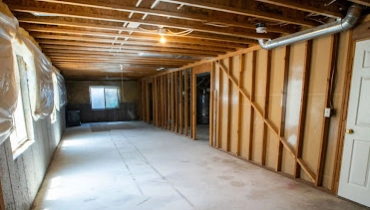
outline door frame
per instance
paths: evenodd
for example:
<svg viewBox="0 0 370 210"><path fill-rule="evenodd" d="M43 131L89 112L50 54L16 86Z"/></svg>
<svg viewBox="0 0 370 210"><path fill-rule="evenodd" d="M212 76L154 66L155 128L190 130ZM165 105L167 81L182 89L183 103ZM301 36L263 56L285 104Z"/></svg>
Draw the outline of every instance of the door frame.
<svg viewBox="0 0 370 210"><path fill-rule="evenodd" d="M197 85L196 79L198 75L203 73L207 73L207 72L211 74L210 77L211 85L210 89L212 90L212 86L213 82L212 80L213 72L213 67L210 63L206 63L197 67L192 68L191 73L191 100L190 98L191 104L191 118L190 116L191 137L193 140L197 140L197 128L196 130L197 122L197 96L196 83ZM211 113L211 109L212 101L210 98L210 111ZM210 142L211 137L211 135L209 140ZM211 127L210 125L210 129L211 131ZM211 118L210 121L211 123Z"/></svg>
<svg viewBox="0 0 370 210"><path fill-rule="evenodd" d="M338 141L336 146L335 159L334 167L333 172L332 193L338 195L339 182L342 163L342 158L344 146L345 133L347 122L348 113L348 109L352 77L353 69L353 64L355 52L355 48L357 41L370 40L370 15L367 19L367 21L360 24L350 32L348 47L349 52L347 56L347 64L346 68L344 85L343 90L343 96L341 104L342 104L342 112L339 120L338 135Z"/></svg>

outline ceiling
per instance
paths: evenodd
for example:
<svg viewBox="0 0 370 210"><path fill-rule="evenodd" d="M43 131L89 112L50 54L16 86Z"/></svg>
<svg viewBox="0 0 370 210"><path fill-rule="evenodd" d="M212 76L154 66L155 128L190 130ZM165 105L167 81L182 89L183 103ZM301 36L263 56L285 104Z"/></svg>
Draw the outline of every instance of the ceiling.
<svg viewBox="0 0 370 210"><path fill-rule="evenodd" d="M158 71L174 69L204 59L208 59L257 44L257 38L274 38L295 32L305 28L314 27L343 17L351 2L342 0L221 0L69 0L3 0L13 12L20 22L20 26L26 29L36 40L41 46L43 51L61 71L65 77L72 79L102 78L106 79L120 77L136 79L156 74ZM266 23L268 33L258 34L255 30L257 23ZM370 7L370 0L352 0L353 1ZM165 37L166 43L160 43L161 36Z"/></svg>

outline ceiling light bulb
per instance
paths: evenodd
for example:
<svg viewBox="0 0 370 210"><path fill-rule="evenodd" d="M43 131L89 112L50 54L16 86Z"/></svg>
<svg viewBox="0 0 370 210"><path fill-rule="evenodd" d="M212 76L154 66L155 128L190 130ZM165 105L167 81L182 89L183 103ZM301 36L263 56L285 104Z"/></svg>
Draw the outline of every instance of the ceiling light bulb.
<svg viewBox="0 0 370 210"><path fill-rule="evenodd" d="M161 36L160 41L162 44L166 43L166 38L163 36Z"/></svg>

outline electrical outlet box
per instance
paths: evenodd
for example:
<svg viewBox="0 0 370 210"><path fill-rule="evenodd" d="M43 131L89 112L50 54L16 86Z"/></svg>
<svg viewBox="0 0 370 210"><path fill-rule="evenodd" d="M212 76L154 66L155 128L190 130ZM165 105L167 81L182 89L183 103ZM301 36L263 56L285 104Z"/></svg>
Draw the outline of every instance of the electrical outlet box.
<svg viewBox="0 0 370 210"><path fill-rule="evenodd" d="M324 115L326 118L330 118L331 116L331 110L332 112L331 108L325 108Z"/></svg>

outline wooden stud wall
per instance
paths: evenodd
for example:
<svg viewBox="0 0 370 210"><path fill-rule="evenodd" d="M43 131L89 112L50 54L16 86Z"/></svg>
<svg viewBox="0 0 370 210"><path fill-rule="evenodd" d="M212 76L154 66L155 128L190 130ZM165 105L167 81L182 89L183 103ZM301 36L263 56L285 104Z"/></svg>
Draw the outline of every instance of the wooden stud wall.
<svg viewBox="0 0 370 210"><path fill-rule="evenodd" d="M188 115L190 113L189 106L190 81L189 79L190 73L187 69L180 72L176 72L152 78L146 79L140 81L140 90L141 92L139 100L140 118L143 122L151 123L155 126L181 134L187 135L189 134L188 130L190 125ZM153 97L153 101L152 108L150 105L150 93ZM153 121L150 120L150 109L153 113ZM152 85L152 91L149 90L149 85Z"/></svg>
<svg viewBox="0 0 370 210"><path fill-rule="evenodd" d="M157 126L169 129L169 122L173 132L188 135L189 125L191 137L196 140L196 74L209 70L211 79L210 96L210 137L209 142L211 146L271 170L285 174L293 178L305 180L313 185L335 190L335 183L334 173L336 169L335 162L339 124L339 120L341 116L342 96L345 91L344 80L344 71L348 68L347 61L348 52L340 50L349 45L350 32L344 32L340 36L334 35L275 49L270 51L263 50L257 47L237 53L233 53L208 62L202 62L197 66L192 66L190 70L186 68L160 75L143 79L141 88L144 92L153 78L159 84L154 88L161 100L155 100L162 107L155 114L159 122L166 123ZM324 107L332 106L338 113L330 118L324 118ZM143 116L148 115L148 100L141 98L141 112ZM145 92L141 96L148 96ZM148 118L142 117L145 122Z"/></svg>

